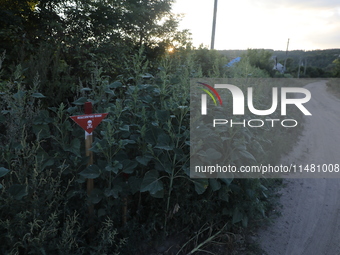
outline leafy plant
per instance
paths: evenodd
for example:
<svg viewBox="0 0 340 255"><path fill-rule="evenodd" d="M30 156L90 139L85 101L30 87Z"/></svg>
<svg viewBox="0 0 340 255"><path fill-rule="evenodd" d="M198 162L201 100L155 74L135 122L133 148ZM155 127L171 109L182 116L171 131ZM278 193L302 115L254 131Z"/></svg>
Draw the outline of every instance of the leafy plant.
<svg viewBox="0 0 340 255"><path fill-rule="evenodd" d="M72 84L68 100L56 104L50 100L50 96L40 92L40 76L36 75L33 84L19 64L11 79L1 81L1 92L0 138L0 251L5 254L26 253L81 254L127 254L145 252L144 243L153 244L178 233L191 237L183 241L184 248L195 252L240 226L247 226L251 221L265 216L270 193L268 180L254 179L190 179L189 174L190 142L189 132L190 117L194 117L189 107L189 78L202 77L202 70L194 52L183 50L167 55L158 62L149 62L142 47L133 55L125 57L125 72L113 80L102 67L93 62L88 65L88 74L84 79ZM235 127L226 133L225 162L237 165L244 161L266 162L277 133L269 134L268 130L256 131ZM87 166L88 160L84 152L83 131L68 117L81 114L83 103L92 102L96 112L109 113L93 133L94 141L91 149L95 156L92 166ZM260 86L255 96L255 107L268 107L266 88ZM222 74L219 57L212 56L211 62L216 64L214 68L206 71L212 75ZM234 74L245 73L248 67L262 75L258 69L245 62ZM94 189L91 194L86 194L85 183L87 178L94 179ZM89 203L94 206L91 221L87 212ZM207 239L201 238L201 234L208 235ZM206 229L206 223L213 227ZM57 76L56 81L60 81L61 76Z"/></svg>

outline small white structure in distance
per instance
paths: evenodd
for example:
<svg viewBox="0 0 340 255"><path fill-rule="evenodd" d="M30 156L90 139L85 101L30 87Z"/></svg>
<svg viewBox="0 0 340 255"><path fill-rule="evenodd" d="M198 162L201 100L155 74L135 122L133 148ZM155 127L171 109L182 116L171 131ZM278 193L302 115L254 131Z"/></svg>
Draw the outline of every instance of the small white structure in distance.
<svg viewBox="0 0 340 255"><path fill-rule="evenodd" d="M272 58L274 61L274 65L273 70L277 70L278 72L283 73L285 72L285 70L284 66L280 63L278 63L277 58L278 57L274 56Z"/></svg>

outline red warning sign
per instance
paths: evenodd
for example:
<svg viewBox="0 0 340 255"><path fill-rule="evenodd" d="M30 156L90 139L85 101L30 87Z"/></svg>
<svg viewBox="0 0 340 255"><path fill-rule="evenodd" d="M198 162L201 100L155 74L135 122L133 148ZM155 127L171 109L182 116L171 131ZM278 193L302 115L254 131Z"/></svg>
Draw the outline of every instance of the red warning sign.
<svg viewBox="0 0 340 255"><path fill-rule="evenodd" d="M75 122L87 132L89 133L89 134L93 132L93 131L107 115L109 113L99 113L95 114L89 114L73 116L70 116Z"/></svg>

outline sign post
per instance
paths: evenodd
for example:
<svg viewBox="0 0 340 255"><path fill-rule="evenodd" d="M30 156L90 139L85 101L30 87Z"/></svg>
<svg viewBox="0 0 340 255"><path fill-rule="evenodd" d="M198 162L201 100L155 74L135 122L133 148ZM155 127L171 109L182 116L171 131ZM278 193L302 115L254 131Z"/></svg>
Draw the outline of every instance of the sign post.
<svg viewBox="0 0 340 255"><path fill-rule="evenodd" d="M92 133L93 131L107 115L109 113L105 113L93 114L92 111L92 103L90 102L86 102L84 106L84 111L85 115L83 115L71 116L70 118L74 121L81 127L85 130L85 152L87 157L89 157L88 166L91 166L93 163L93 152L89 150L92 146L93 138ZM94 185L93 179L87 179L87 193L89 197L93 191ZM89 212L90 216L93 215L94 209L93 204L89 203Z"/></svg>

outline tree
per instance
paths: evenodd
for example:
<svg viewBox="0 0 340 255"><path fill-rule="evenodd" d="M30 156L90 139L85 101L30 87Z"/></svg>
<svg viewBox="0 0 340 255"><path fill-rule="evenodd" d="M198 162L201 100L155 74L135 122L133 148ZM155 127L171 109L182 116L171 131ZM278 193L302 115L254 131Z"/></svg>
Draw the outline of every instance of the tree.
<svg viewBox="0 0 340 255"><path fill-rule="evenodd" d="M340 77L340 58L338 58L334 60L333 63L334 64L333 71L333 75L336 77Z"/></svg>
<svg viewBox="0 0 340 255"><path fill-rule="evenodd" d="M274 71L273 70L273 63L271 60L272 53L263 49L248 49L246 54L243 56L248 58L249 62L251 65L267 72L268 74L273 75Z"/></svg>
<svg viewBox="0 0 340 255"><path fill-rule="evenodd" d="M173 0L86 0L31 0L27 1L21 0L0 0L1 8L1 26L0 38L3 43L0 51L7 50L6 59L13 65L26 61L38 54L37 50L42 48L55 49L63 62L72 67L72 75L83 77L88 75L88 62L95 63L112 74L117 74L121 71L123 59L123 55L130 55L136 47L143 45L151 57L156 55L151 53L154 49L158 54L163 53L170 46L182 46L189 42L188 31L177 31L179 18L171 13L171 6Z"/></svg>
<svg viewBox="0 0 340 255"><path fill-rule="evenodd" d="M6 51L7 59L10 59L11 56L16 57L20 57L18 53L22 50L19 50L24 46L32 31L33 26L32 21L34 14L35 7L38 1L36 0L29 0L25 1L19 0L0 0L0 53Z"/></svg>
<svg viewBox="0 0 340 255"><path fill-rule="evenodd" d="M75 45L91 44L98 46L104 43L113 42L126 44L131 43L141 46L142 44L156 46L165 39L170 43L171 40L183 40L183 33L177 33L178 21L178 17L170 13L173 0L128 0L126 1L114 0L43 0L15 1L1 0L1 25L2 35L4 35L4 29L12 28L14 31L21 30L21 35L25 35L28 40L49 40L50 43L57 42L61 42L71 47ZM31 31L28 36L27 31Z"/></svg>

